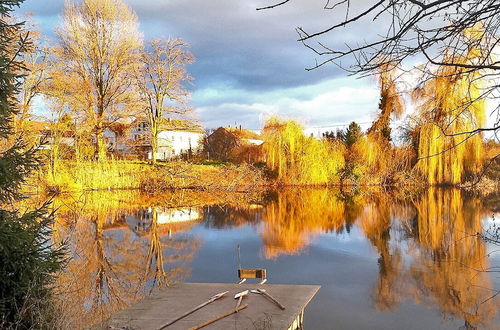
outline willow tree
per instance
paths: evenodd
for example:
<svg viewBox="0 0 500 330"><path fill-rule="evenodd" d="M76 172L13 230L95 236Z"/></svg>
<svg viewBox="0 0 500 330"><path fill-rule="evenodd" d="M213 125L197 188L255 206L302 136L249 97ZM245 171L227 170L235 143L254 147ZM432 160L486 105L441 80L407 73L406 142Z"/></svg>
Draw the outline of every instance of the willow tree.
<svg viewBox="0 0 500 330"><path fill-rule="evenodd" d="M63 64L63 70L58 74L62 80L66 77L66 85L72 92L68 96L75 111L84 112L85 120L91 127L95 138L96 154L99 161L106 158L106 143L104 139L104 130L113 122L128 115L130 110L137 101L135 89L134 73L139 65L142 42L141 35L138 30L138 18L131 8L120 0L84 0L78 4L67 1L63 15L63 23L56 31L59 41L59 46L56 50L56 55L59 62Z"/></svg>
<svg viewBox="0 0 500 330"><path fill-rule="evenodd" d="M159 39L150 42L150 51L144 51L141 57L142 61L142 65L136 77L142 101L146 105L146 109L150 130L152 150L152 163L156 164L158 145L158 135L160 131L160 127L166 115L186 115L190 110L186 105L190 92L185 88L184 83L193 79L187 74L186 65L195 61L193 56L187 49L189 45L180 39L169 39L165 40Z"/></svg>
<svg viewBox="0 0 500 330"><path fill-rule="evenodd" d="M317 140L312 137L305 136L300 125L293 121L285 121L275 118L271 118L266 124L263 130L264 142L264 150L268 167L276 173L278 180L283 183L296 184L327 184L335 182L338 178L338 172L344 165L344 153L341 143L335 144L325 140Z"/></svg>
<svg viewBox="0 0 500 330"><path fill-rule="evenodd" d="M482 136L477 130L485 124L486 118L485 102L481 84L480 72L467 70L467 64L477 61L479 49L471 47L462 55L455 54L451 55L446 54L444 62L463 63L463 67L451 66L440 66L436 77L426 82L416 90L413 96L415 101L419 107L420 113L424 119L424 123L419 129L418 154L419 158L418 167L426 177L429 184L457 184L461 182L466 174L474 174L479 172L481 166L482 148ZM462 37L474 40L480 36L480 29L476 27L467 31Z"/></svg>
<svg viewBox="0 0 500 330"><path fill-rule="evenodd" d="M435 67L465 69L484 77L483 95L498 100L498 80L500 76L500 67L498 59L498 45L500 41L500 6L498 0L380 0L364 1L342 0L325 0L313 4L326 12L324 24L315 22L315 28L297 28L298 40L312 51L317 58L308 70L312 70L328 64L337 64L352 73L363 75L376 73L385 65L394 63L405 65L411 65L414 70L424 73L425 80L440 76ZM491 131L496 133L500 128L500 102L497 101L493 110L494 120L487 125L475 128L477 132ZM287 0L267 0L265 5L257 9L278 10L282 5L292 9L299 1ZM469 28L480 23L485 28L481 32L482 38L473 40L461 37ZM464 51L472 46L481 50L477 55L477 60L465 64L460 59ZM351 38L351 31L367 31L356 38ZM422 57L428 61L425 65L412 66L421 62ZM295 8L305 15L305 12L298 4ZM450 55L445 58L442 56L445 52Z"/></svg>

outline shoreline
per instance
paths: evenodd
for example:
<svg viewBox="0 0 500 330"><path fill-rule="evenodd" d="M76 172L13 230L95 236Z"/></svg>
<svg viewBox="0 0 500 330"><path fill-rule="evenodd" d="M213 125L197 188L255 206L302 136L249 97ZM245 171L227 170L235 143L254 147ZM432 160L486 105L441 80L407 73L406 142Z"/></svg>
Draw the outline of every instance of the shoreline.
<svg viewBox="0 0 500 330"><path fill-rule="evenodd" d="M171 162L154 165L143 162L119 161L112 160L107 162L84 162L80 163L68 162L58 165L57 169L50 171L46 165L28 184L37 186L44 193L54 195L73 192L136 190L151 194L179 190L206 191L217 191L241 193L249 193L288 188L333 188L343 190L349 190L367 188L376 188L386 190L400 189L424 190L432 187L439 188L455 188L467 191L489 194L499 190L499 183L487 178L474 183L468 182L457 185L446 184L438 185L430 185L419 182L372 183L368 182L354 183L350 182L317 184L298 184L279 182L269 176L265 169L246 164L233 164L229 163L213 164L202 164L182 162Z"/></svg>

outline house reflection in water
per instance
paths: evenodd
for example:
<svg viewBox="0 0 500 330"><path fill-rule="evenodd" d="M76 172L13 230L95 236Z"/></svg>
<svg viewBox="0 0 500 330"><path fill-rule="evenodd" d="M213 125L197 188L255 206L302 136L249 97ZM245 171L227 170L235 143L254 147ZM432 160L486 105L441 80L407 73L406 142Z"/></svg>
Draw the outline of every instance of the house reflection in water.
<svg viewBox="0 0 500 330"><path fill-rule="evenodd" d="M161 228L160 230L164 233L168 232L170 234L174 232L183 231L187 230L203 218L203 211L201 207L166 208L160 207L148 207L150 208L141 209L130 215L125 215L125 220L128 225L138 236L142 237L150 231L154 221Z"/></svg>

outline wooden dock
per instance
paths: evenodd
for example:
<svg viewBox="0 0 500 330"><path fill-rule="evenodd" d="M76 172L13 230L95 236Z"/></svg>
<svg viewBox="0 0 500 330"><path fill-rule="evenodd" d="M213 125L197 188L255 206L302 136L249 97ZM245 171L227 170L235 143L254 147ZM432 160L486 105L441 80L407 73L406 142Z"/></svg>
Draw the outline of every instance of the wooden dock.
<svg viewBox="0 0 500 330"><path fill-rule="evenodd" d="M231 311L235 309L237 301L234 296L242 291L261 288L285 306L285 310L280 309L277 305L263 295L250 292L242 301L241 305L248 304L248 307L236 313L215 322L202 329L302 329L304 309L320 288L319 286L306 285L250 284L208 283L182 283L163 290L126 309L116 313L107 321L93 328L98 329L156 330L219 293L229 291L224 297L213 302L167 327L164 329L188 329Z"/></svg>

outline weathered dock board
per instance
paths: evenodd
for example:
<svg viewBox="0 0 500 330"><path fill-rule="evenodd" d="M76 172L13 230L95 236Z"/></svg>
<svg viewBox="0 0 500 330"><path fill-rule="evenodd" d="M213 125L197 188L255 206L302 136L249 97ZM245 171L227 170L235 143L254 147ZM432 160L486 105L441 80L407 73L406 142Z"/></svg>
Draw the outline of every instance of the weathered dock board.
<svg viewBox="0 0 500 330"><path fill-rule="evenodd" d="M262 288L286 307L282 311L277 305L260 294L250 293L243 299L242 304L249 304L248 308L205 327L204 329L284 329L297 328L301 326L304 309L319 289L319 286L306 285L250 284L204 283L184 283L162 290L158 293L128 308L113 315L109 320L93 329L110 329L117 328L149 330L156 329L206 301L216 294L225 291L230 291L222 298L217 300L169 326L165 329L188 329L223 314L235 309L237 301L234 296L241 291Z"/></svg>

